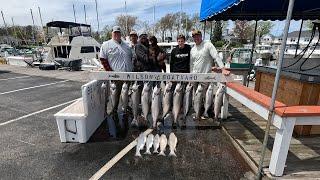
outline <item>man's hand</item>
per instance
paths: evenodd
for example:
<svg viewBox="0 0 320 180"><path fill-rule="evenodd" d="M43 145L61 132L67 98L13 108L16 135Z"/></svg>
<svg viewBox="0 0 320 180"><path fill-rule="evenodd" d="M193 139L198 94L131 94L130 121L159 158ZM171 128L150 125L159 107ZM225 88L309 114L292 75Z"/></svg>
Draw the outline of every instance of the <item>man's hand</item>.
<svg viewBox="0 0 320 180"><path fill-rule="evenodd" d="M230 71L225 69L225 68L212 67L212 71L217 73L221 73L226 76L229 76L230 75Z"/></svg>

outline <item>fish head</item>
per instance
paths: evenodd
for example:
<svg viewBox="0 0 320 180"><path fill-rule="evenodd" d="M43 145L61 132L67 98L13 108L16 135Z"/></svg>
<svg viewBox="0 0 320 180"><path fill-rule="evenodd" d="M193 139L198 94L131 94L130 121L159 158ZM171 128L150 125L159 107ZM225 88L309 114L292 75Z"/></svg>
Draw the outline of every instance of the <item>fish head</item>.
<svg viewBox="0 0 320 180"><path fill-rule="evenodd" d="M178 83L175 88L174 94L175 93L177 93L182 91L182 87L181 83Z"/></svg>
<svg viewBox="0 0 320 180"><path fill-rule="evenodd" d="M122 91L127 91L129 88L127 83L123 83L122 87Z"/></svg>
<svg viewBox="0 0 320 180"><path fill-rule="evenodd" d="M202 92L203 91L203 87L200 83L197 88L197 92Z"/></svg>
<svg viewBox="0 0 320 180"><path fill-rule="evenodd" d="M191 83L189 83L186 88L186 92L190 92L191 91L193 87Z"/></svg>

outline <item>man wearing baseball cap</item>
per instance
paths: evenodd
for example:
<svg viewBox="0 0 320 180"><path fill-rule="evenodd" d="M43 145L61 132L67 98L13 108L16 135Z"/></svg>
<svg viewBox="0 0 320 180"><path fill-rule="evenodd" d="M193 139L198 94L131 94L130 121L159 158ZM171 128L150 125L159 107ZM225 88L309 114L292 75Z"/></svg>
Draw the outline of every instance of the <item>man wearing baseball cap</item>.
<svg viewBox="0 0 320 180"><path fill-rule="evenodd" d="M121 30L119 26L114 26L112 29L112 39L109 40L103 43L101 47L100 56L100 60L103 66L106 71L126 72L130 72L133 70L132 57L132 53L131 49L128 44L124 42L121 38ZM121 81L116 81L116 93L119 98L120 96L123 82ZM113 112L117 111L118 104L115 104L114 107Z"/></svg>

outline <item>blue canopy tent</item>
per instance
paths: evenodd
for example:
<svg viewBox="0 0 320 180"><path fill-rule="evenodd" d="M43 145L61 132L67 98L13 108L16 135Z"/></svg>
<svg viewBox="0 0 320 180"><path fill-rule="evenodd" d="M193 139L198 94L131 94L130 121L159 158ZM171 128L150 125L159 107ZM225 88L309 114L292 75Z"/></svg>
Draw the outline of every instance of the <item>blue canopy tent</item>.
<svg viewBox="0 0 320 180"><path fill-rule="evenodd" d="M260 179L262 174L262 168L269 134L271 123L274 113L274 107L280 76L288 32L290 24L290 20L317 20L320 16L320 0L202 0L200 14L200 21L227 20L286 20L281 46L274 85L269 109L268 122L266 128L262 150L257 177ZM278 167L269 167L270 172L274 175L281 176L283 172L284 164L283 164Z"/></svg>
<svg viewBox="0 0 320 180"><path fill-rule="evenodd" d="M200 14L200 21L225 20L285 20L287 15L287 11L289 0L269 0L265 1L257 0L202 0ZM319 19L320 15L320 1L314 0L296 0L294 5L291 19L298 20L308 20L306 19L314 20Z"/></svg>

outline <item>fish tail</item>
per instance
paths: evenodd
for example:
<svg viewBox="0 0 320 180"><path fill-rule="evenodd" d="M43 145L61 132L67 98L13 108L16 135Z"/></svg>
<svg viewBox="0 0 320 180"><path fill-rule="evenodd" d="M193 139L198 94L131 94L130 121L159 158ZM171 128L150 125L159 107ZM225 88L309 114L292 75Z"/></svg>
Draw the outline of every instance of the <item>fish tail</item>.
<svg viewBox="0 0 320 180"><path fill-rule="evenodd" d="M158 155L165 156L166 156L162 150Z"/></svg>
<svg viewBox="0 0 320 180"><path fill-rule="evenodd" d="M141 157L141 155L139 151L137 151L135 155L135 156L140 157Z"/></svg>
<svg viewBox="0 0 320 180"><path fill-rule="evenodd" d="M176 158L176 155L174 151L170 151L169 156L175 156Z"/></svg>
<svg viewBox="0 0 320 180"><path fill-rule="evenodd" d="M145 151L147 152L143 153L146 154L150 155L151 153L149 149Z"/></svg>

